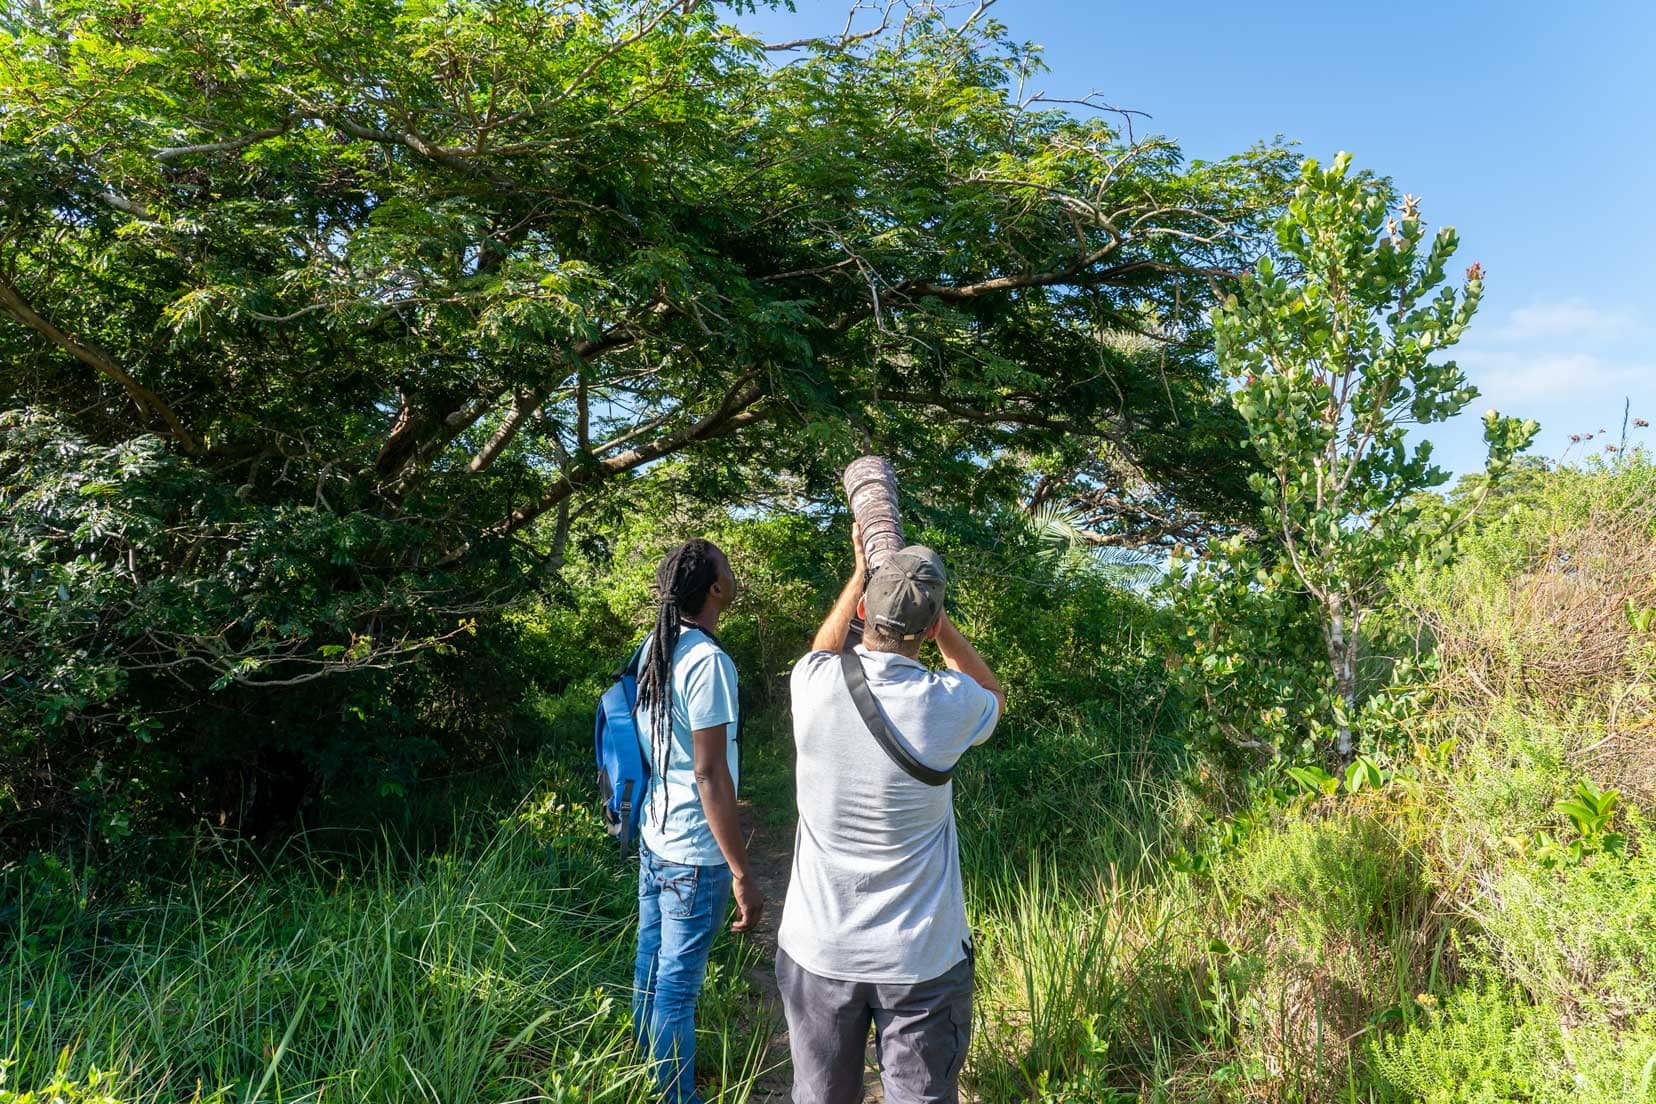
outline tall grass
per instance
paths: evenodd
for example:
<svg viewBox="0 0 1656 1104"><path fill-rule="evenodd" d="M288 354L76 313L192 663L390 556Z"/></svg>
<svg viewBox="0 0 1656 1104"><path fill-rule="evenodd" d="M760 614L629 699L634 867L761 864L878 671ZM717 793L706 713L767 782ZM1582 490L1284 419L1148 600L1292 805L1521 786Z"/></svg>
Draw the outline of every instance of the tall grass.
<svg viewBox="0 0 1656 1104"><path fill-rule="evenodd" d="M1439 978L1446 931L1433 911L1438 899L1379 808L1359 807L1273 810L1219 854L1214 867L1196 875L1172 869L1165 849L1102 827L1090 833L1093 847L1019 868L992 860L992 877L977 869L971 892L979 941L979 1033L969 1073L982 1099L1076 1101L1115 1094L1152 1100L1320 1100L1368 1098L1366 1044L1386 1018ZM1164 801L1158 834L1175 836L1178 810L1169 790L1146 785ZM1103 819L1109 826L1123 823L1117 809ZM1075 816L1086 820L1089 806L1078 803Z"/></svg>
<svg viewBox="0 0 1656 1104"><path fill-rule="evenodd" d="M74 871L53 866L9 874L7 890L18 895L13 948L0 969L0 1055L11 1058L10 1081L24 1087L49 1081L63 1053L71 1076L113 1070L122 1101L479 1101L646 1101L651 1095L628 1034L634 888L627 867L600 853L604 842L552 798L475 847L421 860L386 847L364 867L315 855L282 858L272 870L238 874L221 856L199 861L172 891L119 909L82 910ZM720 1101L746 1100L762 1045L734 1018L743 1005L742 950L727 944L711 975L702 1062Z"/></svg>
<svg viewBox="0 0 1656 1104"><path fill-rule="evenodd" d="M977 1025L966 1080L979 1100L1087 1104L1145 1101L1551 1101L1656 1102L1656 863L1647 844L1656 646L1638 611L1655 602L1650 467L1544 477L1465 536L1459 562L1396 582L1401 598L1445 659L1427 724L1433 748L1398 739L1375 751L1390 781L1360 794L1303 795L1287 780L1202 780L1204 765L1177 740L1139 656L1104 703L1066 707L1076 685L1046 684L1034 723L1016 716L963 762L955 786L962 859L977 948ZM5 875L9 953L0 966L0 1057L14 1059L9 1083L28 1086L114 1069L122 1101L646 1101L650 1092L626 1037L633 885L586 813L546 796L501 827L432 858L384 848L366 865L317 854L283 856L256 870L243 852L208 854L166 890L89 903L82 871L43 860ZM743 978L759 951L728 938L718 943L701 1009L700 1071L713 1099L739 1104L754 1093L770 1025ZM1555 805L1584 775L1624 789L1615 827L1626 848L1569 858L1571 826ZM787 804L785 740L759 741L744 768L750 795ZM1226 794L1223 810L1201 806L1204 789Z"/></svg>
<svg viewBox="0 0 1656 1104"><path fill-rule="evenodd" d="M1002 732L958 782L963 858L979 941L979 1033L968 1072L985 1100L1541 1101L1656 1101L1656 880L1643 801L1656 793L1650 738L1656 650L1638 612L1656 603L1650 494L1656 470L1639 465L1542 477L1466 536L1459 561L1398 582L1399 594L1445 662L1424 728L1459 742L1447 757L1402 739L1376 751L1392 781L1377 791L1310 798L1288 783L1262 786L1229 818L1199 815L1182 783L1200 764L1156 752L1156 741L1080 719L1052 730ZM1624 788L1616 826L1628 848L1577 860L1538 841L1570 842L1572 827L1554 807L1584 775ZM1202 860L1169 862L1181 843Z"/></svg>

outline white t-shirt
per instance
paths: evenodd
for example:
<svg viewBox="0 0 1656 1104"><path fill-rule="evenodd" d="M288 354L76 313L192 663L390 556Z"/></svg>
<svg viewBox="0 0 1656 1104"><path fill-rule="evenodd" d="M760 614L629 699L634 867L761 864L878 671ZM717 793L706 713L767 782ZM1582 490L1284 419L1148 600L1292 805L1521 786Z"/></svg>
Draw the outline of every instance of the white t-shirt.
<svg viewBox="0 0 1656 1104"><path fill-rule="evenodd" d="M856 982L912 984L937 978L962 960L969 940L950 782L937 788L917 781L892 762L865 725L847 688L838 653L813 651L795 666L791 679L799 818L791 878L779 931L779 946L805 970L823 977ZM857 647L870 689L891 731L926 767L949 770L968 747L988 740L999 718L999 700L970 677L951 671L933 672L914 659Z"/></svg>
<svg viewBox="0 0 1656 1104"><path fill-rule="evenodd" d="M733 662L704 631L686 625L677 640L671 667L672 711L666 774L656 773L650 721L641 707L634 711L642 752L652 771L643 808L641 839L653 854L670 862L693 865L717 865L726 861L711 832L694 777L693 731L700 729L726 725L727 759L733 784L739 784L737 737L739 714L737 676ZM646 640L639 670L648 663L654 642L653 632Z"/></svg>

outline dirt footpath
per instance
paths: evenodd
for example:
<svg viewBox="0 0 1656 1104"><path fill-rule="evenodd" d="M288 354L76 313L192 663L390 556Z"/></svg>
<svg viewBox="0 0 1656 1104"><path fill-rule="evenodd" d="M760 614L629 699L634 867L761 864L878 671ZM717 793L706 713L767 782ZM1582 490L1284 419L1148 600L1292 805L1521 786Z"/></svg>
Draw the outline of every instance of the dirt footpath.
<svg viewBox="0 0 1656 1104"><path fill-rule="evenodd" d="M786 1027L775 977L777 933L791 868L793 839L792 830L765 827L745 805L742 810L744 827L748 834L750 863L766 900L765 911L753 937L761 949L761 958L747 976L759 994L771 1028L761 1074L751 1098L752 1104L790 1104L792 1078ZM865 1056L864 1103L883 1101L883 1093L871 1043Z"/></svg>

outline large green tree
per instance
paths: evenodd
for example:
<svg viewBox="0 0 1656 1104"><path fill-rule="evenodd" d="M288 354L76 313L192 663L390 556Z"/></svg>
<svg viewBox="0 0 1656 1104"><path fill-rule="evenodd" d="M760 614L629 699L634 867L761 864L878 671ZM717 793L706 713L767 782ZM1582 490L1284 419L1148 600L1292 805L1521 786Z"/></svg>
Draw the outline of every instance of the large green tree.
<svg viewBox="0 0 1656 1104"><path fill-rule="evenodd" d="M27 397L73 410L100 438L156 430L182 452L219 465L306 461L360 496L457 502L455 557L480 538L512 536L595 487L658 457L725 437L760 443L766 423L829 421L906 404L936 418L1115 436L1130 450L1133 424L1091 331L1105 325L1169 335L1200 327L1210 278L1242 262L1276 160L1263 156L1188 168L1165 140L1135 140L1016 94L1036 62L986 19L951 27L943 11L921 5L884 32L795 45L784 65L705 4L373 3L50 3L14 23L5 51L6 234L0 295L8 376Z"/></svg>
<svg viewBox="0 0 1656 1104"><path fill-rule="evenodd" d="M1053 105L1028 92L1040 61L984 12L916 3L827 39L765 44L739 29L750 3L491 0L146 0L47 0L0 8L0 383L12 404L32 406L75 445L59 457L108 467L127 443L153 435L167 455L144 454L146 476L194 489L150 501L156 522L142 544L34 518L25 565L95 563L134 594L158 580L214 579L199 612L99 622L111 654L142 638L145 668L221 686L287 685L331 671L382 667L448 634L467 612L506 602L559 559L574 524L656 460L691 454L711 473L709 496L740 497L736 478L802 472L820 488L833 461L869 443L909 459L919 484L993 458L1005 487L1024 486L1031 456L1065 479L1067 442L1108 442L1157 508L1210 495L1204 477L1237 436L1201 347L1215 282L1245 265L1283 193L1284 161L1274 150L1198 165L1096 103ZM48 457L11 454L7 498L16 503ZM106 692L86 692L51 722L91 725ZM17 612L14 639L44 632L41 618ZM1109 470L1093 469L1081 490L1108 494ZM1127 347L1121 335L1141 335L1174 356ZM105 485L85 471L53 486Z"/></svg>

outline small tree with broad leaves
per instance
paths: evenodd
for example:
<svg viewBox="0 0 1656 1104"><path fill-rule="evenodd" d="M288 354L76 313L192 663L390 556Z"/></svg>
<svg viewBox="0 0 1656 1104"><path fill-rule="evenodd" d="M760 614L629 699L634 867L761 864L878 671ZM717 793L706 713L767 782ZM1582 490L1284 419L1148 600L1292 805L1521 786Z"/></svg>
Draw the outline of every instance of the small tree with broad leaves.
<svg viewBox="0 0 1656 1104"><path fill-rule="evenodd" d="M1460 340L1478 306L1484 285L1481 265L1471 264L1459 289L1445 283L1445 270L1458 244L1456 232L1447 226L1428 238L1415 196L1397 198L1387 182L1350 169L1351 155L1341 152L1329 167L1304 161L1295 194L1275 229L1280 264L1266 256L1212 312L1219 362L1234 385L1232 400L1264 465L1250 480L1262 503L1262 528L1320 613L1332 678L1334 750L1343 764L1353 757L1353 719L1357 714L1357 654L1362 621L1382 602L1386 575L1398 565L1439 551L1480 500L1451 504L1422 493L1445 483L1450 474L1431 462L1431 443L1407 441L1408 426L1443 422L1460 412L1479 394L1456 364L1437 355ZM1489 488L1509 468L1513 455L1529 446L1538 426L1490 411L1483 416Z"/></svg>

